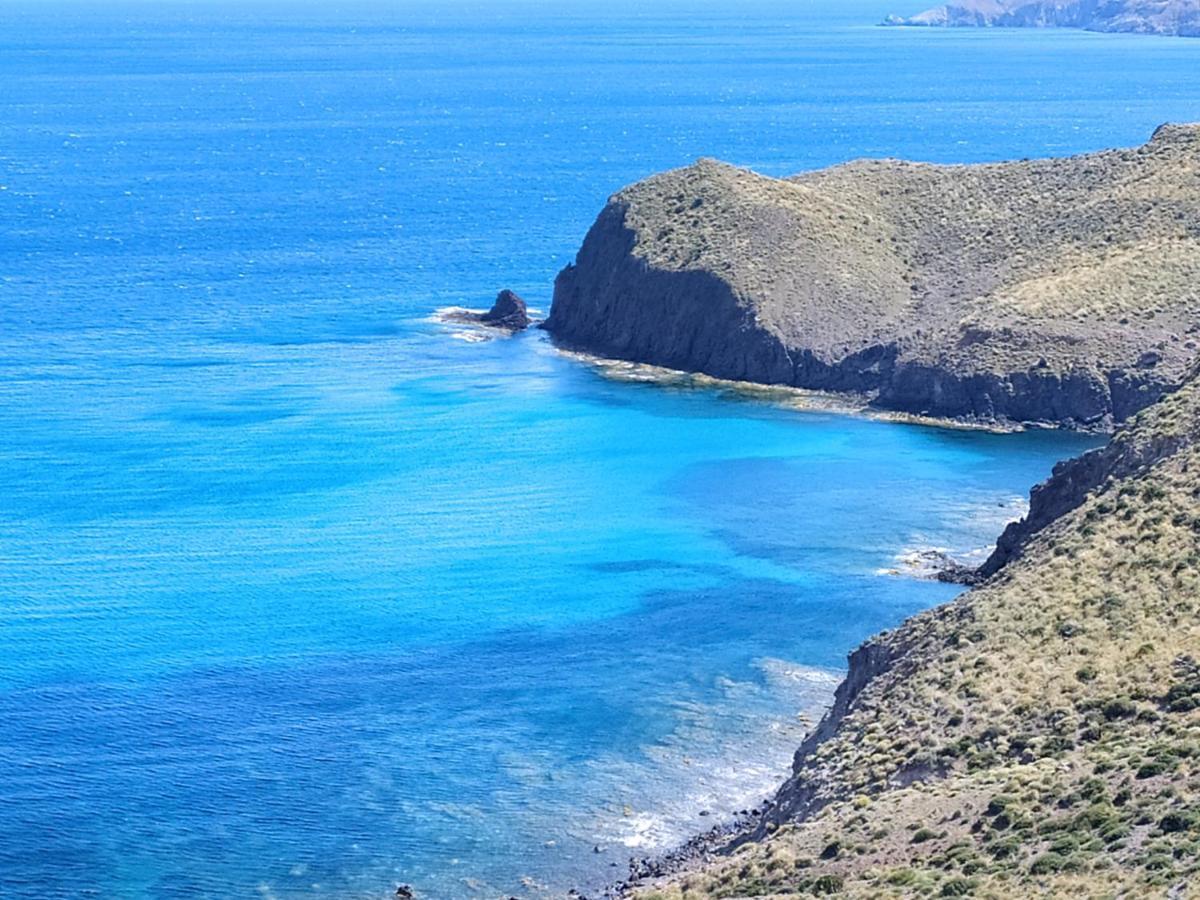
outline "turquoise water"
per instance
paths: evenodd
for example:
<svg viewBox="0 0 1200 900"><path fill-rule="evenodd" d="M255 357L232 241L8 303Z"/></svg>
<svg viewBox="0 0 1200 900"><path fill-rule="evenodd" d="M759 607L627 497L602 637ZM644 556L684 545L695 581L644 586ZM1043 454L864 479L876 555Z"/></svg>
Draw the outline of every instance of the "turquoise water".
<svg viewBox="0 0 1200 900"><path fill-rule="evenodd" d="M1070 435L991 436L796 412L729 392L620 382L557 353L541 332L478 343L432 317L444 305L482 306L505 285L545 310L552 281L609 193L638 177L709 154L779 175L868 153L966 162L1140 143L1161 120L1196 119L1200 42L1064 33L913 32L862 27L893 8L886 4L719 6L376 6L35 5L0 7L0 886L16 897L385 897L402 881L435 898L552 895L621 875L628 855L654 851L765 795L781 777L806 723L827 701L847 651L868 635L955 594L954 587L882 574L913 547L982 551L1054 462L1095 442Z"/></svg>

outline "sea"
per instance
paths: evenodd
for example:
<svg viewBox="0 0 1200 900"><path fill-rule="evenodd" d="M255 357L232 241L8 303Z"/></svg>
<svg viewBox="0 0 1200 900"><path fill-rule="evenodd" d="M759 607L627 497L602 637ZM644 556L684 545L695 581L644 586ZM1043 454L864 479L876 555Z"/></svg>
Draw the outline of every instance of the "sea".
<svg viewBox="0 0 1200 900"><path fill-rule="evenodd" d="M943 31L875 28L896 2L357 2L8 0L0 5L0 896L11 898L386 898L408 883L423 900L559 897L625 877L630 856L649 856L764 800L787 773L793 750L821 716L856 644L961 590L919 576L911 562L927 549L978 560L1056 461L1098 445L1099 437L1041 431L1005 435L876 421L723 385L608 368L563 353L538 329L510 337L442 320L445 307L486 308L500 288L513 288L544 316L554 281L610 194L641 177L709 155L778 176L865 156L967 163L1138 145L1163 121L1200 119L1200 41L1062 31Z"/></svg>

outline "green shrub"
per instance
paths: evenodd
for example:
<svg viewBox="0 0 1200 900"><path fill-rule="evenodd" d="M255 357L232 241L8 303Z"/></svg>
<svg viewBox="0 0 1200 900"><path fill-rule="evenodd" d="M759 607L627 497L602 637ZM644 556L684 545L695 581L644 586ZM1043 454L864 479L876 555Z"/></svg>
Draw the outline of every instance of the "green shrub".
<svg viewBox="0 0 1200 900"><path fill-rule="evenodd" d="M1030 872L1035 875L1056 873L1060 871L1064 868L1066 861L1061 854L1054 852L1047 852L1037 858L1030 866Z"/></svg>
<svg viewBox="0 0 1200 900"><path fill-rule="evenodd" d="M1003 812L1017 801L1014 797L1007 795L998 795L993 797L986 808L985 813L990 816L995 816Z"/></svg>
<svg viewBox="0 0 1200 900"><path fill-rule="evenodd" d="M988 851L995 859L1007 859L1016 855L1021 850L1021 842L1016 838L1006 838L1006 839L994 842L988 847Z"/></svg>
<svg viewBox="0 0 1200 900"><path fill-rule="evenodd" d="M962 897L969 896L977 888L978 884L976 880L964 878L956 878L948 881L944 884L941 890L940 895L944 897Z"/></svg>
<svg viewBox="0 0 1200 900"><path fill-rule="evenodd" d="M1163 759L1155 759L1144 763L1137 769L1136 776L1139 779L1147 779L1165 773L1170 767Z"/></svg>
<svg viewBox="0 0 1200 900"><path fill-rule="evenodd" d="M892 872L887 876L886 880L889 884L897 886L906 886L914 884L917 880L917 873L910 869L899 869Z"/></svg>
<svg viewBox="0 0 1200 900"><path fill-rule="evenodd" d="M1082 785L1079 792L1081 797L1091 800L1096 800L1104 797L1107 792L1107 788L1106 784L1102 779L1092 778Z"/></svg>
<svg viewBox="0 0 1200 900"><path fill-rule="evenodd" d="M815 895L829 895L838 893L842 891L844 886L844 880L842 876L827 874L814 879L809 888L810 892Z"/></svg>
<svg viewBox="0 0 1200 900"><path fill-rule="evenodd" d="M1070 739L1064 736L1058 735L1051 735L1044 740L1041 749L1042 754L1046 756L1051 756L1066 752L1074 748L1074 742Z"/></svg>
<svg viewBox="0 0 1200 900"><path fill-rule="evenodd" d="M1160 829L1166 833L1172 833L1185 832L1196 826L1196 814L1187 812L1172 812L1162 817L1159 823Z"/></svg>
<svg viewBox="0 0 1200 900"><path fill-rule="evenodd" d="M1128 718L1134 716L1137 711L1137 707L1129 697L1118 697L1111 699L1104 704L1102 711L1105 717L1110 721L1122 718Z"/></svg>

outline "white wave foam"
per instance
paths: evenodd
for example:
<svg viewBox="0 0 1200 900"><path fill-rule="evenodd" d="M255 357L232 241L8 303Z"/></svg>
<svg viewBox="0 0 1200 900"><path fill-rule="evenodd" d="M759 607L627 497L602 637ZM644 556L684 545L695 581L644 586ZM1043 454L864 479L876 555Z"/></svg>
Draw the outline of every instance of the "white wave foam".
<svg viewBox="0 0 1200 900"><path fill-rule="evenodd" d="M642 748L642 760L608 758L596 761L589 772L587 793L601 792L609 798L594 808L592 824L577 830L578 836L599 845L617 846L648 853L663 851L744 810L758 808L786 778L794 751L829 705L842 674L770 657L754 662L763 678L743 681L724 677L717 682L720 697L709 704L690 700L674 702L676 724L670 735Z"/></svg>

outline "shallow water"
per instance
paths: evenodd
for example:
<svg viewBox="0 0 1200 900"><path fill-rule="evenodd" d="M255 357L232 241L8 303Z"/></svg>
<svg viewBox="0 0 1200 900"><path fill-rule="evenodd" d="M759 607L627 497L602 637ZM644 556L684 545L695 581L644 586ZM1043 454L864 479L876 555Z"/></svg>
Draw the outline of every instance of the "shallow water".
<svg viewBox="0 0 1200 900"><path fill-rule="evenodd" d="M545 310L552 282L609 192L652 171L711 154L777 175L862 154L968 161L1136 144L1161 120L1199 118L1193 101L1200 42L1061 33L912 32L864 28L885 6L719 9L480 6L460 11L378 4L339 8L7 5L0 12L0 788L0 892L7 896L386 896L403 880L430 897L536 895L621 874L628 854L653 851L762 796L780 779L809 718L820 715L848 651L865 637L957 592L952 586L879 574L915 547L981 551L1055 461L1096 441L1046 433L1003 436L896 425L782 408L727 392L618 382L556 352L540 332L476 343L430 317L440 306L483 306L498 287L513 286Z"/></svg>

